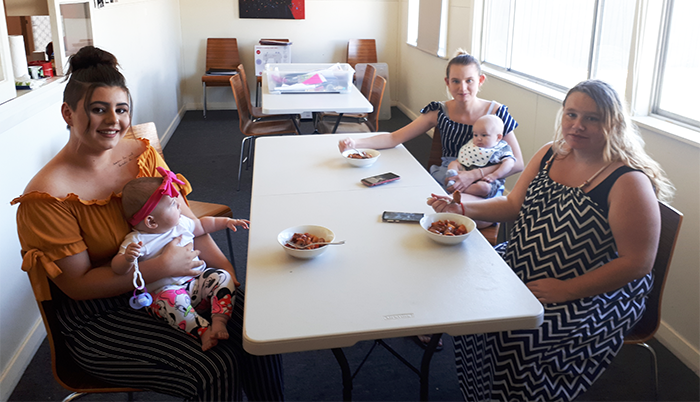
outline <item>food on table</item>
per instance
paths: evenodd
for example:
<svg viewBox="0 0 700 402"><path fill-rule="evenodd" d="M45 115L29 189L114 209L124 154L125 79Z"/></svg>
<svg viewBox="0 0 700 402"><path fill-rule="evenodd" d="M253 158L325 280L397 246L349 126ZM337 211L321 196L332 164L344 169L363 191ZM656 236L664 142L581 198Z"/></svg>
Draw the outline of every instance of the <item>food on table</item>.
<svg viewBox="0 0 700 402"><path fill-rule="evenodd" d="M351 153L347 155L348 158L357 159L369 159L373 156L363 151L359 151L356 153Z"/></svg>
<svg viewBox="0 0 700 402"><path fill-rule="evenodd" d="M285 246L294 249L300 249L309 250L318 248L326 246L325 244L317 244L309 245L313 243L326 242L326 240L324 239L308 233L294 233L290 240L286 242Z"/></svg>
<svg viewBox="0 0 700 402"><path fill-rule="evenodd" d="M454 236L463 235L467 233L465 225L449 220L439 220L432 223L428 230L430 232L447 236Z"/></svg>

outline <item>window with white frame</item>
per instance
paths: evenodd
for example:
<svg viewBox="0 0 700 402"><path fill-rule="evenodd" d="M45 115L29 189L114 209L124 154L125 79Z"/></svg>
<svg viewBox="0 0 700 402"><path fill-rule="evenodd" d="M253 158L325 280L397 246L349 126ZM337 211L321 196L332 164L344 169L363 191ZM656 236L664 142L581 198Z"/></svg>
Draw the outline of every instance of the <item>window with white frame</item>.
<svg viewBox="0 0 700 402"><path fill-rule="evenodd" d="M445 57L446 53L447 22L448 0L408 0L408 7L407 38L407 43L431 54L441 57Z"/></svg>
<svg viewBox="0 0 700 402"><path fill-rule="evenodd" d="M635 12L635 0L618 0L612 1L592 0L563 1L559 0L486 0L484 9L483 58L485 62L562 89L569 88L581 81L590 78L604 79L624 94L629 61L629 52Z"/></svg>
<svg viewBox="0 0 700 402"><path fill-rule="evenodd" d="M653 112L659 115L679 121L692 126L700 127L700 109L694 99L700 91L700 82L697 77L700 72L700 57L693 38L697 38L697 17L700 13L700 3L696 0L672 0L667 3L660 51L658 75L656 82L656 95L653 106Z"/></svg>

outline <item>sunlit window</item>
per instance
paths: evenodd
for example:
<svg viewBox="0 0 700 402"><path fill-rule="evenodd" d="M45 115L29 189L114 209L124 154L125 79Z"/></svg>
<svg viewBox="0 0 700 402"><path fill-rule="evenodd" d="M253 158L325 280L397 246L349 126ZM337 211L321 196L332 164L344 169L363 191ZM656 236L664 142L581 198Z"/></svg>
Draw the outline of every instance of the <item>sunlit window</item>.
<svg viewBox="0 0 700 402"><path fill-rule="evenodd" d="M656 102L654 109L655 113L681 121L688 124L700 127L700 110L695 99L700 90L700 83L698 79L700 72L700 56L694 44L697 38L697 17L700 13L700 3L696 0L675 0L668 3L662 47Z"/></svg>
<svg viewBox="0 0 700 402"><path fill-rule="evenodd" d="M624 94L628 68L630 45L635 12L635 0L596 1L592 0L563 1L559 0L486 0L484 34L484 61L488 63L559 88L566 89L585 79L593 78L604 79Z"/></svg>

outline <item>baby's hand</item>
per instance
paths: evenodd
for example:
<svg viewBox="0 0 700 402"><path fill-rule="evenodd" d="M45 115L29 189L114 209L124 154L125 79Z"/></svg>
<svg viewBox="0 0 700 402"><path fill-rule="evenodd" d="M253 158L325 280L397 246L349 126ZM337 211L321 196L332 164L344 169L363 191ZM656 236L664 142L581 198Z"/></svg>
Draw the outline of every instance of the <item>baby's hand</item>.
<svg viewBox="0 0 700 402"><path fill-rule="evenodd" d="M352 149L355 148L355 143L353 139L347 138L346 139L340 140L338 144L339 149L341 153L348 149Z"/></svg>
<svg viewBox="0 0 700 402"><path fill-rule="evenodd" d="M237 231L236 226L239 226L245 229L249 229L249 224L251 223L247 220L241 219L229 219L227 223L227 227L235 232Z"/></svg>
<svg viewBox="0 0 700 402"><path fill-rule="evenodd" d="M491 174L487 174L481 179L484 181L489 183L493 183L494 181L498 180L498 177L495 175Z"/></svg>
<svg viewBox="0 0 700 402"><path fill-rule="evenodd" d="M140 243L131 243L127 246L124 254L126 259L129 263L132 263L139 257L143 243L139 242Z"/></svg>

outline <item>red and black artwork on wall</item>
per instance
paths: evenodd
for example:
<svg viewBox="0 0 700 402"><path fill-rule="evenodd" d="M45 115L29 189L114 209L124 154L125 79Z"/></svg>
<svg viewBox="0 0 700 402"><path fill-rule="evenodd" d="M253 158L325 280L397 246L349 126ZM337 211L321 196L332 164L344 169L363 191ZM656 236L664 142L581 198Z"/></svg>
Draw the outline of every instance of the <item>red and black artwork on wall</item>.
<svg viewBox="0 0 700 402"><path fill-rule="evenodd" d="M256 18L279 19L305 19L305 0L239 0L239 14L240 18Z"/></svg>

